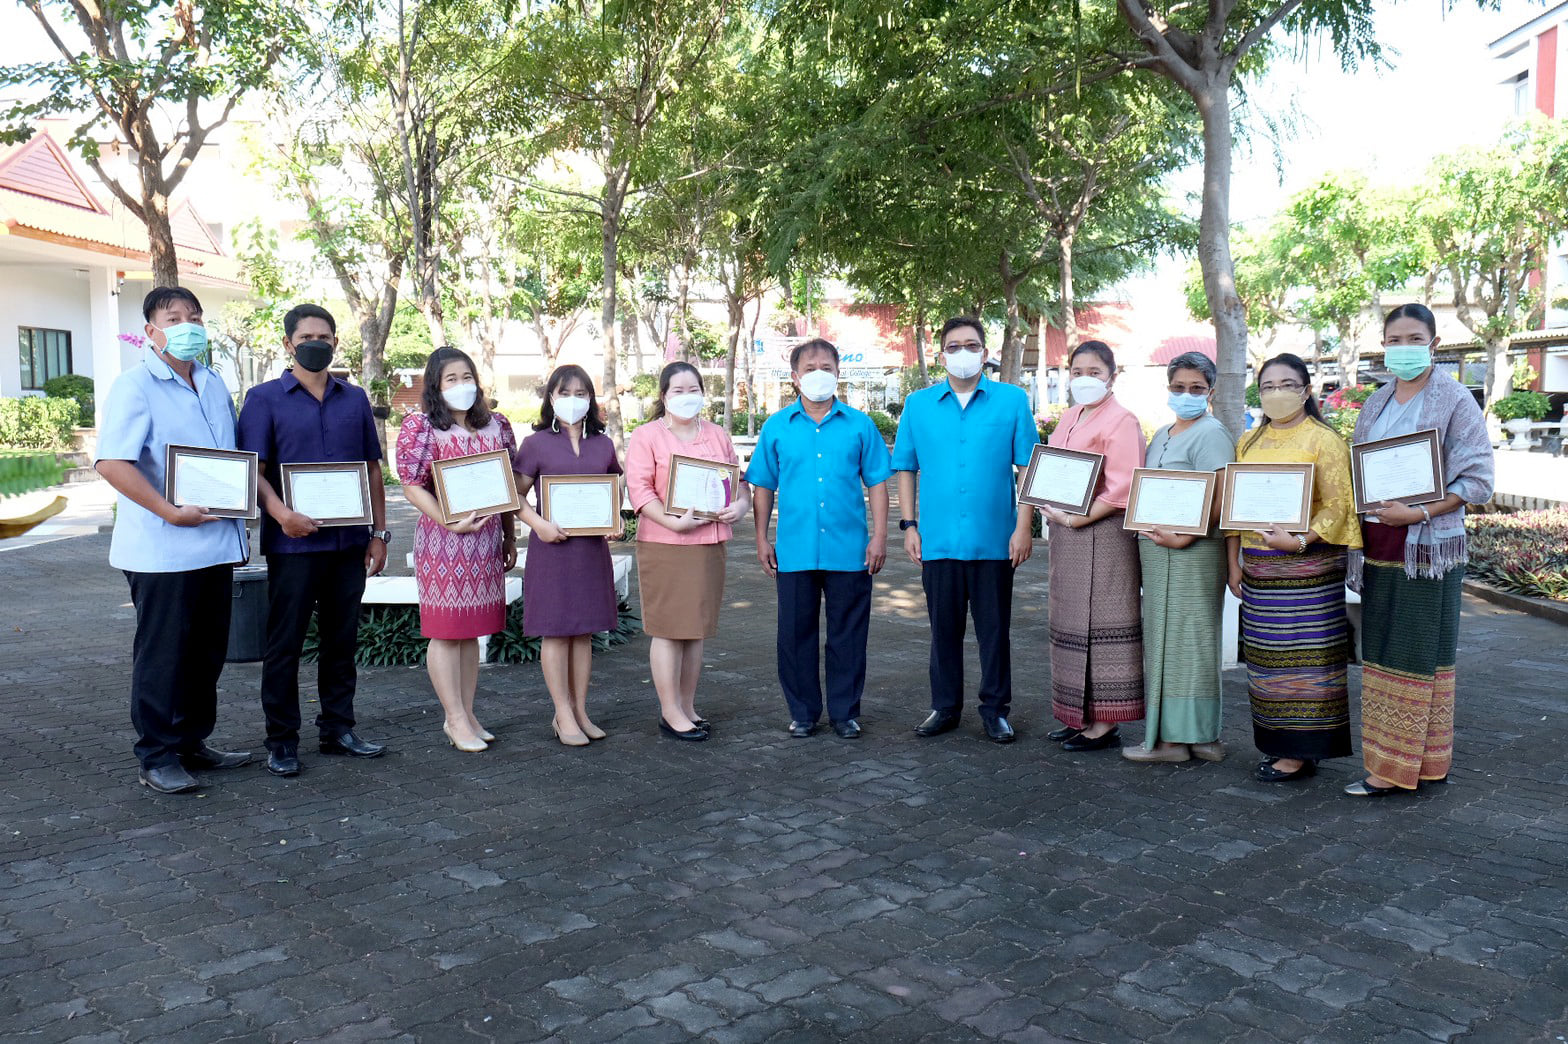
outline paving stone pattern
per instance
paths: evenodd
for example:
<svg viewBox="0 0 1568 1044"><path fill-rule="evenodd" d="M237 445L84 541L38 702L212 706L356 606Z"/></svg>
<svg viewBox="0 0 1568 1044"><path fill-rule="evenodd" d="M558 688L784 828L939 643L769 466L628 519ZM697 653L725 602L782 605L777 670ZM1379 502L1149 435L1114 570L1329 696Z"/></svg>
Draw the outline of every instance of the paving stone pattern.
<svg viewBox="0 0 1568 1044"><path fill-rule="evenodd" d="M744 538L731 545L729 603L709 652L701 709L716 725L712 742L683 745L658 736L644 640L595 658L594 709L611 738L582 751L556 745L538 665L484 669L480 716L501 739L481 756L449 749L423 670L365 669L358 704L362 733L393 748L374 762L318 757L307 742L303 776L277 781L259 766L205 776L200 794L163 797L136 786L126 699L132 617L124 579L106 565L108 537L90 536L0 553L0 683L10 699L9 768L0 779L0 1040L12 1041L815 1041L1562 1041L1568 1034L1568 879L1564 701L1568 648L1562 628L1466 599L1462 638L1455 784L1384 802L1342 797L1360 763L1340 760L1305 785L1255 784L1242 676L1226 676L1228 762L1139 767L1108 753L1068 755L1049 743L1044 545L1019 574L1014 631L1016 745L986 743L972 712L961 731L925 741L910 732L926 711L926 627L917 571L897 554L878 583L864 739L789 740L773 664L774 595ZM224 674L217 745L262 750L257 665L231 665ZM397 560L410 544L410 512L399 504Z"/></svg>

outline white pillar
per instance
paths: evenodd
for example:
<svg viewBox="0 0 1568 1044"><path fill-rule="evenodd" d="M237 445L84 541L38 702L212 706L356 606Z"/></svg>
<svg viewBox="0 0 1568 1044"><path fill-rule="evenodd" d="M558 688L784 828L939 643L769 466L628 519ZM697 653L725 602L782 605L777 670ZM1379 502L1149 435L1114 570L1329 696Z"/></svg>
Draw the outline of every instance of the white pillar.
<svg viewBox="0 0 1568 1044"><path fill-rule="evenodd" d="M101 422L111 385L121 371L121 345L119 340L118 303L115 295L118 284L118 275L114 268L95 266L89 270L88 277L92 371L96 417L92 420L95 426Z"/></svg>

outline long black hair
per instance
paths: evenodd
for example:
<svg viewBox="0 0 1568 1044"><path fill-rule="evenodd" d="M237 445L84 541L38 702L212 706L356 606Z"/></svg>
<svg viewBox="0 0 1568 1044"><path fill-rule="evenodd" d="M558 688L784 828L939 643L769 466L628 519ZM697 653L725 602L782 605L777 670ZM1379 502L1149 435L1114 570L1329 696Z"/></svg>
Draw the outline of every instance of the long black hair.
<svg viewBox="0 0 1568 1044"><path fill-rule="evenodd" d="M1281 353L1263 363L1258 370L1258 383L1261 387L1263 375L1267 369L1277 365L1284 366L1292 370L1300 379L1307 393L1304 405L1305 412L1311 420L1332 432L1333 430L1325 421L1312 390L1310 374L1306 363L1297 355L1290 353ZM1259 439L1271 422L1267 419L1259 424L1241 447L1241 451L1248 449Z"/></svg>
<svg viewBox="0 0 1568 1044"><path fill-rule="evenodd" d="M483 388L478 382L479 371L468 354L452 346L443 346L436 349L428 358L423 380L421 406L434 427L443 431L452 427L455 418L441 393L441 377L446 366L453 362L464 362L475 377L476 395L474 403L466 412L466 425L477 432L488 425L491 415Z"/></svg>
<svg viewBox="0 0 1568 1044"><path fill-rule="evenodd" d="M539 431L554 427L556 418L553 406L553 397L560 388L574 379L578 379L589 392L589 408L583 419L583 436L590 437L604 433L606 426L600 412L593 383L586 371L576 364L564 364L553 370L541 392L543 399L540 417L533 425L533 430Z"/></svg>
<svg viewBox="0 0 1568 1044"><path fill-rule="evenodd" d="M649 419L656 420L665 416L666 410L664 400L673 378L681 373L688 372L697 378L700 387L702 383L701 373L693 364L683 361L674 361L666 365L660 372L658 387L658 397L651 411Z"/></svg>
<svg viewBox="0 0 1568 1044"><path fill-rule="evenodd" d="M1113 350L1105 342L1097 340L1087 340L1076 346L1069 357L1069 367L1077 355L1085 353L1093 354L1105 365L1114 379L1117 373L1117 368Z"/></svg>

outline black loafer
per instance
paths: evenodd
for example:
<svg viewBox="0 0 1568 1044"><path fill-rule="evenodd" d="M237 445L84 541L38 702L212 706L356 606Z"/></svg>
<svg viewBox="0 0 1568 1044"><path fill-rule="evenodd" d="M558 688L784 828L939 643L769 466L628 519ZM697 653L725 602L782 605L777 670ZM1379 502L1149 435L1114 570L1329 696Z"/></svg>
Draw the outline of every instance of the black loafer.
<svg viewBox="0 0 1568 1044"><path fill-rule="evenodd" d="M197 751L180 755L180 760L185 769L215 770L240 767L251 762L253 755L249 752L229 752L218 750L204 744Z"/></svg>
<svg viewBox="0 0 1568 1044"><path fill-rule="evenodd" d="M1272 761L1281 759L1271 759L1259 765L1255 773L1255 778L1264 782L1283 782L1307 778L1315 776L1317 768L1316 762L1308 760L1303 762L1302 766L1293 772L1282 772L1273 766Z"/></svg>
<svg viewBox="0 0 1568 1044"><path fill-rule="evenodd" d="M698 717L691 719L695 727L708 731L711 731L711 725L709 721L703 718Z"/></svg>
<svg viewBox="0 0 1568 1044"><path fill-rule="evenodd" d="M356 736L354 732L348 731L334 737L321 736L319 751L324 755L343 755L360 758L373 758L384 754L387 748L383 745L368 742Z"/></svg>
<svg viewBox="0 0 1568 1044"><path fill-rule="evenodd" d="M664 735L679 740L692 742L703 741L709 739L709 732L697 727L683 731L678 731L668 724L661 715L659 719L659 728Z"/></svg>
<svg viewBox="0 0 1568 1044"><path fill-rule="evenodd" d="M200 786L183 766L176 764L139 769L138 779L140 783L159 793L170 794L194 791Z"/></svg>
<svg viewBox="0 0 1568 1044"><path fill-rule="evenodd" d="M916 735L923 737L933 737L947 732L957 728L960 722L959 714L939 711L932 711L928 717L914 729Z"/></svg>
<svg viewBox="0 0 1568 1044"><path fill-rule="evenodd" d="M788 728L789 735L793 738L807 738L813 735L817 728L816 722L808 722L795 720L791 722Z"/></svg>
<svg viewBox="0 0 1568 1044"><path fill-rule="evenodd" d="M1082 733L1082 729L1069 726L1065 726L1052 731L1046 737L1051 741L1060 743L1072 739Z"/></svg>
<svg viewBox="0 0 1568 1044"><path fill-rule="evenodd" d="M1364 779L1347 785L1344 789L1344 793L1351 796L1364 797L1386 797L1400 792L1401 788L1396 786L1378 787L1372 785Z"/></svg>
<svg viewBox="0 0 1568 1044"><path fill-rule="evenodd" d="M833 730L838 737L846 739L856 739L861 736L862 730L856 719L848 719L843 721L837 721L832 723Z"/></svg>
<svg viewBox="0 0 1568 1044"><path fill-rule="evenodd" d="M1063 750L1074 752L1096 751L1120 746L1119 728L1113 727L1110 731L1096 738L1089 738L1081 733L1065 741L1061 745Z"/></svg>
<svg viewBox="0 0 1568 1044"><path fill-rule="evenodd" d="M986 736L995 743L1004 744L1013 742L1016 737L1015 732L1006 718L1000 716L993 719L984 720L984 727Z"/></svg>
<svg viewBox="0 0 1568 1044"><path fill-rule="evenodd" d="M296 752L293 748L286 748L270 752L266 764L266 768L271 774L281 777L290 777L297 776L301 770L301 765Z"/></svg>

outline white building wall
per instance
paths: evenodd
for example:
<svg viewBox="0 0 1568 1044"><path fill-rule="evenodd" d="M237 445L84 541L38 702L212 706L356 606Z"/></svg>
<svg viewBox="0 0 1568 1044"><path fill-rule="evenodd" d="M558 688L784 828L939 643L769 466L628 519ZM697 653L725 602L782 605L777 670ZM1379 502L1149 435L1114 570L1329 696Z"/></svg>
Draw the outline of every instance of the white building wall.
<svg viewBox="0 0 1568 1044"><path fill-rule="evenodd" d="M64 330L71 332L72 366L74 372L92 376L93 355L89 300L89 274L64 266L9 264L0 269L0 395L15 397L27 393L22 390L18 328L30 327Z"/></svg>

